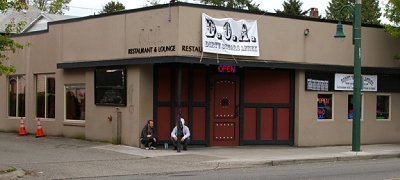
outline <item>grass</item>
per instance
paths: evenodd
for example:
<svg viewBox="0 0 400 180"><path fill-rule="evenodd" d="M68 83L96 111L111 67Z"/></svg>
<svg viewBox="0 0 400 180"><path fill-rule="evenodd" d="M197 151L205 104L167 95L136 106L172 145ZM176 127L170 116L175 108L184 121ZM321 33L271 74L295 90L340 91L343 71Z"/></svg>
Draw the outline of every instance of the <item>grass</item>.
<svg viewBox="0 0 400 180"><path fill-rule="evenodd" d="M10 168L0 171L0 174L3 174L15 171L18 170L14 167L8 167Z"/></svg>

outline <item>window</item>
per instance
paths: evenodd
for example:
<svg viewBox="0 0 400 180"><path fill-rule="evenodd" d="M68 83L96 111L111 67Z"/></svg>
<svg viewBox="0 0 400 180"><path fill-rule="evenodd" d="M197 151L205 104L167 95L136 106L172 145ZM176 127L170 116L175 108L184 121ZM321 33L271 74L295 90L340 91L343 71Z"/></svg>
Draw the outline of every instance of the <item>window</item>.
<svg viewBox="0 0 400 180"><path fill-rule="evenodd" d="M353 102L354 104L353 96L354 95L350 94L348 96L348 120L352 120L353 118ZM363 117L363 105L362 107L363 101L363 95L361 95L360 102L361 114L360 118L362 121Z"/></svg>
<svg viewBox="0 0 400 180"><path fill-rule="evenodd" d="M16 76L9 76L9 95L8 99L9 103L9 110L8 115L11 117L25 117L25 92L26 80L24 75L20 75Z"/></svg>
<svg viewBox="0 0 400 180"><path fill-rule="evenodd" d="M388 95L379 95L377 96L376 113L376 119L381 120L386 120L390 119L390 96Z"/></svg>
<svg viewBox="0 0 400 180"><path fill-rule="evenodd" d="M85 120L85 96L86 92L85 87L82 83L78 85L66 85L65 88L65 103L66 101L65 107L66 115L66 119L75 120Z"/></svg>
<svg viewBox="0 0 400 180"><path fill-rule="evenodd" d="M100 105L109 105L126 106L126 68L116 68L114 69L95 69L95 104Z"/></svg>
<svg viewBox="0 0 400 180"><path fill-rule="evenodd" d="M332 120L333 118L333 95L331 94L318 94L317 107L318 107L317 114L318 120Z"/></svg>
<svg viewBox="0 0 400 180"><path fill-rule="evenodd" d="M36 117L47 118L55 118L55 76L52 74L40 74L36 76Z"/></svg>

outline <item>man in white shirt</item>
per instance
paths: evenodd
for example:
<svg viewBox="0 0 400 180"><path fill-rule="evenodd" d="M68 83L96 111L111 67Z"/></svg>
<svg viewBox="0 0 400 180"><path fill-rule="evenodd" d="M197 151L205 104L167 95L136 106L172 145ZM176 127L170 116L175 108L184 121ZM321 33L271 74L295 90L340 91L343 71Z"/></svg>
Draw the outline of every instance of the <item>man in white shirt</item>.
<svg viewBox="0 0 400 180"><path fill-rule="evenodd" d="M172 132L171 133L171 139L173 143L174 149L175 150L177 150L177 142L180 141L183 146L183 150L187 151L187 147L190 141L190 131L188 127L186 125L185 127L185 122L183 118L181 118L181 123L180 130L181 134L178 134L178 130L176 126L174 128Z"/></svg>

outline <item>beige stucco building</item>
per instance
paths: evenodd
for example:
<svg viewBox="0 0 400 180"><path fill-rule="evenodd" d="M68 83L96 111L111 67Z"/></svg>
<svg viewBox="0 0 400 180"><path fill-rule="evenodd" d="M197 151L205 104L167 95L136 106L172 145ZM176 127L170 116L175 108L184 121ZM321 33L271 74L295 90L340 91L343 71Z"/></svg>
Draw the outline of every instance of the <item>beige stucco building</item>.
<svg viewBox="0 0 400 180"><path fill-rule="evenodd" d="M49 23L47 31L17 35L14 39L21 43L32 44L10 55L9 62L17 68L16 75L0 76L0 131L18 131L21 117L25 117L25 124L28 132L34 134L36 130L36 119L40 117L46 135L62 136L112 142L119 135L122 144L139 146L140 131L148 119L154 119L161 144L167 141L177 115L177 92L179 68L182 73L182 115L192 131L192 143L208 145L283 144L299 146L351 145L352 91L340 89L340 77L348 78L352 74L353 56L353 46L351 36L352 24L344 24L344 30L348 37L341 39L333 38L336 28L336 22L304 17L288 17L183 3L169 4ZM372 90L362 92L361 142L365 144L400 143L400 113L396 110L400 105L400 62L392 57L400 50L400 41L392 39L381 27L364 25L362 29L362 73L371 81ZM258 29L259 56L245 56L214 54L202 51L202 13L215 18L226 18L256 20ZM233 73L218 72L221 65L236 69ZM114 124L120 119L119 128ZM306 36L305 29L309 32Z"/></svg>

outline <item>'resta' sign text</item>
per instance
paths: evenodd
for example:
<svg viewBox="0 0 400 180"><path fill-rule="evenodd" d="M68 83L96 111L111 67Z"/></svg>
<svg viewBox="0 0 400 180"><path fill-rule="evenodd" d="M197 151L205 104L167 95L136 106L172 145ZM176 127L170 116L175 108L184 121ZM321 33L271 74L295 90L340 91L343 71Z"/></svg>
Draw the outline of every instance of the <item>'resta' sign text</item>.
<svg viewBox="0 0 400 180"><path fill-rule="evenodd" d="M219 19L211 17L204 13L202 15L202 44L203 52L207 52L211 53L232 55L249 56L259 56L259 47L257 25L257 20L239 20L237 21L231 18L225 18Z"/></svg>

